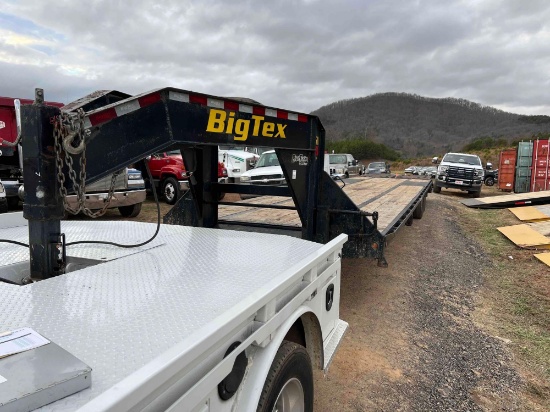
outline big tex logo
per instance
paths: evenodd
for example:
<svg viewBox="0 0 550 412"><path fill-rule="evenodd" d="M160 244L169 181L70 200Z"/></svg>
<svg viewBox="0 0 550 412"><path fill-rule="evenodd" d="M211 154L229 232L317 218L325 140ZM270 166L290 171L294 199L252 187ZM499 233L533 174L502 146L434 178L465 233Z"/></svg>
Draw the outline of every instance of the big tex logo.
<svg viewBox="0 0 550 412"><path fill-rule="evenodd" d="M235 112L215 109L210 109L209 117L206 132L223 133L234 135L234 140L242 141L246 141L251 130L252 136L256 137L260 136L262 137L285 138L285 129L287 125L265 121L265 116L252 115L251 120L245 119L235 119Z"/></svg>

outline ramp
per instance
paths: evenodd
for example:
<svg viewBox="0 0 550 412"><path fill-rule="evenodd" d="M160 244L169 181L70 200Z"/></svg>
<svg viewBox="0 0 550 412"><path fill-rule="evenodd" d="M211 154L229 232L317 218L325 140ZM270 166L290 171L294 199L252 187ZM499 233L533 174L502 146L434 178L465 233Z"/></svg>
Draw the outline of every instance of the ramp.
<svg viewBox="0 0 550 412"><path fill-rule="evenodd" d="M462 200L463 204L469 207L476 208L494 209L515 207L518 206L528 206L550 204L550 191L539 191L541 192L522 193L480 198L475 198Z"/></svg>

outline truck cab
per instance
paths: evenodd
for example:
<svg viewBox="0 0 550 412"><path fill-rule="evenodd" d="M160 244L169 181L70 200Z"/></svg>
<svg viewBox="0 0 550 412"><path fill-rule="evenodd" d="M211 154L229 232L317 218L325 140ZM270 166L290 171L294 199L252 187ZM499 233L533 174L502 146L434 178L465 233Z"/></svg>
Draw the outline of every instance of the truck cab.
<svg viewBox="0 0 550 412"><path fill-rule="evenodd" d="M179 150L173 150L168 152L156 153L146 159L153 179L151 186L162 194L162 196L168 204L175 204L181 193L188 189L188 180L186 171L183 162L181 154Z"/></svg>
<svg viewBox="0 0 550 412"><path fill-rule="evenodd" d="M484 171L481 160L478 155L461 153L446 153L439 165L435 179L433 192L440 193L442 188L446 188L457 189L468 192L473 197L479 197L481 192L482 183L484 179Z"/></svg>
<svg viewBox="0 0 550 412"><path fill-rule="evenodd" d="M240 183L242 174L254 168L256 163L259 158L258 154L245 150L245 147L223 145L219 147L218 160L223 163L227 171L228 183Z"/></svg>
<svg viewBox="0 0 550 412"><path fill-rule="evenodd" d="M348 159L347 154L325 154L324 165L324 169L327 174L334 178L339 177L343 177L348 178L350 173L349 172Z"/></svg>

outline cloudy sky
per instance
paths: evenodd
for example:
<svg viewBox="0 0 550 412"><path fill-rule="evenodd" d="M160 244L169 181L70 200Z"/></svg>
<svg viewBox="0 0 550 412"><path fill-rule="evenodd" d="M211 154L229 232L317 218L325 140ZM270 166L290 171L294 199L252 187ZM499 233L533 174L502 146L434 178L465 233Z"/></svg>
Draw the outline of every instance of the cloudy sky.
<svg viewBox="0 0 550 412"><path fill-rule="evenodd" d="M98 89L112 89L134 94L160 87L169 86L216 95L250 97L267 105L305 112L309 112L333 101L391 91L413 93L430 97L458 97L517 113L550 115L550 2L546 0L283 0L279 1L203 0L89 0L85 1L0 0L0 96L33 98L35 86L44 88L47 100L69 102Z"/></svg>

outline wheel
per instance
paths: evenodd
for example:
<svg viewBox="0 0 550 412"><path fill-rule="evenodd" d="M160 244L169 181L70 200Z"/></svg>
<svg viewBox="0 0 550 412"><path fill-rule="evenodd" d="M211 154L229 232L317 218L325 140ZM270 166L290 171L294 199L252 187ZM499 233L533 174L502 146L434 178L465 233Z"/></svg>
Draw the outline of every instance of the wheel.
<svg viewBox="0 0 550 412"><path fill-rule="evenodd" d="M7 204L10 210L13 210L18 208L19 204L19 198L16 196L9 196L11 197L7 197Z"/></svg>
<svg viewBox="0 0 550 412"><path fill-rule="evenodd" d="M490 176L484 179L486 180L484 181L485 185L489 186L493 186L495 182L494 179L494 177Z"/></svg>
<svg viewBox="0 0 550 412"><path fill-rule="evenodd" d="M313 412L313 377L311 361L307 352L304 347L295 343L284 340L279 348L265 382L259 404L256 412Z"/></svg>
<svg viewBox="0 0 550 412"><path fill-rule="evenodd" d="M413 218L417 219L421 219L423 215L425 208L425 206L426 198L422 198L422 199L418 204L414 211L413 212Z"/></svg>
<svg viewBox="0 0 550 412"><path fill-rule="evenodd" d="M470 197L475 198L479 198L480 196L481 190L476 190L478 191L473 191L469 192L470 196Z"/></svg>
<svg viewBox="0 0 550 412"><path fill-rule="evenodd" d="M218 201L220 201L224 199L225 195L225 193L219 193L218 196Z"/></svg>
<svg viewBox="0 0 550 412"><path fill-rule="evenodd" d="M433 190L434 193L440 193L441 191L441 187L440 187L436 185L434 185Z"/></svg>
<svg viewBox="0 0 550 412"><path fill-rule="evenodd" d="M345 178L349 178L349 172L346 171L345 174Z"/></svg>
<svg viewBox="0 0 550 412"><path fill-rule="evenodd" d="M0 213L4 213L8 212L8 203L7 201L3 201L1 202L0 203Z"/></svg>
<svg viewBox="0 0 550 412"><path fill-rule="evenodd" d="M128 217L132 218L138 216L141 210L142 204L143 203L139 203L132 205L128 206L124 206L118 207L120 214L124 217Z"/></svg>
<svg viewBox="0 0 550 412"><path fill-rule="evenodd" d="M175 204L178 199L180 195L179 185L177 180L173 177L169 177L164 180L162 187L162 191L164 198L167 203L171 205Z"/></svg>

